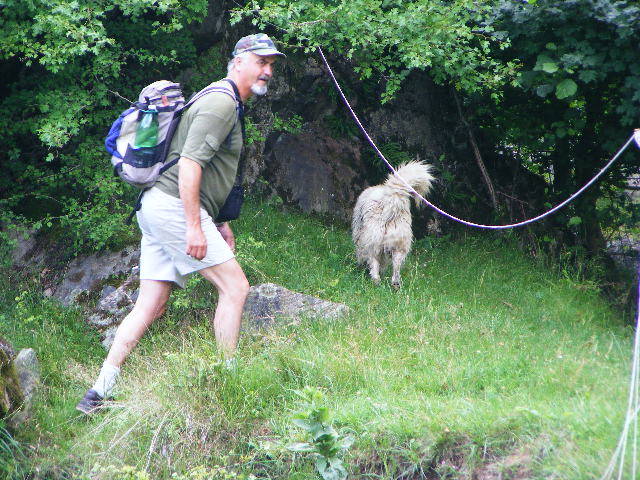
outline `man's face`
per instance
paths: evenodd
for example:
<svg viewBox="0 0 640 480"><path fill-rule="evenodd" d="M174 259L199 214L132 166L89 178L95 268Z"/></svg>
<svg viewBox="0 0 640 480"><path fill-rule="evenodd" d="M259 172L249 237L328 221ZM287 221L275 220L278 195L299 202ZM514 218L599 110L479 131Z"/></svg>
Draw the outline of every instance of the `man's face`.
<svg viewBox="0 0 640 480"><path fill-rule="evenodd" d="M240 71L244 83L250 86L252 92L257 95L264 95L267 91L269 82L272 76L272 69L277 57L276 55L260 56L252 53L242 59Z"/></svg>

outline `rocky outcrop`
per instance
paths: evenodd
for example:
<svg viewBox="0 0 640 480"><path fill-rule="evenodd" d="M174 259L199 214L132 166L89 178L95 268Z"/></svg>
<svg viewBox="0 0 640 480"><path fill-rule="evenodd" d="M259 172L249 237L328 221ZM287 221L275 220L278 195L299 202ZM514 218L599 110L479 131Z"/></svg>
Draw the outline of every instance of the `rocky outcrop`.
<svg viewBox="0 0 640 480"><path fill-rule="evenodd" d="M70 263L59 286L53 291L53 296L66 305L70 305L77 300L80 294L97 290L105 281L116 277L124 277L130 275L133 267L137 266L139 259L139 249L135 247L128 247L119 252L108 252L78 257Z"/></svg>
<svg viewBox="0 0 640 480"><path fill-rule="evenodd" d="M5 340L0 337L0 418L6 418L8 427L15 428L29 419L34 396L40 383L40 372L36 352L32 349L23 349L16 355L12 346Z"/></svg>
<svg viewBox="0 0 640 480"><path fill-rule="evenodd" d="M317 213L334 217L348 222L358 194L368 186L361 173L365 168L362 163L359 148L350 141L335 139L318 129L296 135L282 134L271 144L267 164L267 177L272 185L288 203L297 204L305 213Z"/></svg>
<svg viewBox="0 0 640 480"><path fill-rule="evenodd" d="M120 322L124 316L126 316L133 307L138 294L139 276L139 269L136 265L132 270L130 276L117 288L110 285L103 287L100 298L92 314L87 317L87 323L99 329L103 329L111 327Z"/></svg>
<svg viewBox="0 0 640 480"><path fill-rule="evenodd" d="M33 349L29 348L20 351L13 362L19 385L23 397L23 401L18 410L11 414L8 420L8 426L15 428L23 423L30 417L34 398L41 381L41 376L39 364L36 353Z"/></svg>
<svg viewBox="0 0 640 480"><path fill-rule="evenodd" d="M13 361L15 357L15 351L11 345L5 340L0 337L0 418L5 417L20 407L24 399L24 397L20 389L19 380Z"/></svg>
<svg viewBox="0 0 640 480"><path fill-rule="evenodd" d="M266 283L251 287L244 309L243 316L247 327L259 328L272 325L278 320L297 321L304 318L315 318L336 319L345 315L349 312L349 308L345 305L324 300L316 297L294 292L274 283Z"/></svg>

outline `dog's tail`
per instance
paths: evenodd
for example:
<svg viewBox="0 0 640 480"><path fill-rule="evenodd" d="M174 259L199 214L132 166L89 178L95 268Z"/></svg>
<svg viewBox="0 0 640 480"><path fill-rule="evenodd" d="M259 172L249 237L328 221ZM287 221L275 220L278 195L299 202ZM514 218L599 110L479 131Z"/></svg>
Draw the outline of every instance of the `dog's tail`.
<svg viewBox="0 0 640 480"><path fill-rule="evenodd" d="M433 167L421 161L411 161L401 165L397 169L397 175L391 173L388 177L385 183L387 186L404 192L412 196L413 194L406 184L407 183L416 191L421 195L426 195L430 191L435 178L432 174ZM398 176L402 178L406 183L402 181ZM418 202L417 197L415 202Z"/></svg>

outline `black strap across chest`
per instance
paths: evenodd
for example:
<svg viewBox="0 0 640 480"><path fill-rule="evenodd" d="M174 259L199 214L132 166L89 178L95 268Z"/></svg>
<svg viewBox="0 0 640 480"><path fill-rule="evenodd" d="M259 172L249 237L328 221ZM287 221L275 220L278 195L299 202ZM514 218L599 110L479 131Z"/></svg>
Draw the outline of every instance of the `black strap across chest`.
<svg viewBox="0 0 640 480"><path fill-rule="evenodd" d="M244 142L246 138L245 121L245 116L244 105L241 98L238 88L234 81L228 78L224 78L223 80L229 83L233 89L238 107L238 117L240 121L243 141Z"/></svg>

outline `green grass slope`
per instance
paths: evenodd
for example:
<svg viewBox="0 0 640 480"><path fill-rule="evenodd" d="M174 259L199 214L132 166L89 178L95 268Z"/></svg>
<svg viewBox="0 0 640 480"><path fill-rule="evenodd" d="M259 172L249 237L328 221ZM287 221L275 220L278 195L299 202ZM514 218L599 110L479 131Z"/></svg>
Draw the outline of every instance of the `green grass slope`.
<svg viewBox="0 0 640 480"><path fill-rule="evenodd" d="M264 331L244 331L235 372L223 368L208 323L216 298L204 281L194 277L186 291L175 292L168 313L151 328L125 366L115 406L90 420L77 417L74 405L96 376L105 355L95 333L84 325L80 311L63 308L32 293L28 285L2 287L0 302L0 334L19 347L35 347L42 364L45 385L36 404L34 417L16 436L29 460L20 466L31 478L134 479L224 479L239 478L318 479L311 456L289 451L285 446L302 439L302 430L291 421L294 414L307 408L297 392L307 385L321 390L335 429L356 439L343 457L350 478L453 479L543 478L596 479L604 471L622 427L633 331L600 299L595 285L553 272L523 255L502 238L491 234L457 239L424 239L416 243L403 271L404 287L396 293L387 283L374 287L363 270L356 266L348 230L297 214L283 213L265 204L249 204L235 226L240 260L252 284L270 281L298 291L349 305L352 314L335 322L301 319Z"/></svg>

